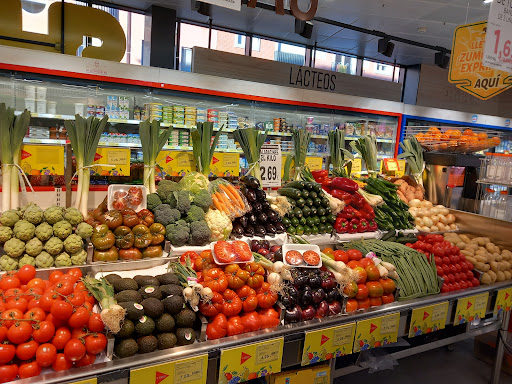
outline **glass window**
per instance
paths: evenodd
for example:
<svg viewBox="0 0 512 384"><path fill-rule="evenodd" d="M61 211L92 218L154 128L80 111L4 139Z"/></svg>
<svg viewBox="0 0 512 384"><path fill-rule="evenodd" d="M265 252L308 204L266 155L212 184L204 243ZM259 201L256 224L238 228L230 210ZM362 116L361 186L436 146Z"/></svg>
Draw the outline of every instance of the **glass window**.
<svg viewBox="0 0 512 384"><path fill-rule="evenodd" d="M252 40L252 50L254 51L258 51L259 53L261 44L261 39L256 37L253 37Z"/></svg>
<svg viewBox="0 0 512 384"><path fill-rule="evenodd" d="M190 71L191 63L191 49L195 46L206 48L208 48L209 31L207 27L200 26L184 23L180 23L180 37L179 46L181 50L179 59L180 63L179 68L184 71Z"/></svg>
<svg viewBox="0 0 512 384"><path fill-rule="evenodd" d="M315 60L314 67L316 68L333 71L337 72L350 74L352 75L356 74L357 58L352 56L348 56L320 50L316 50L315 55Z"/></svg>
<svg viewBox="0 0 512 384"><path fill-rule="evenodd" d="M370 60L363 60L363 76L382 80L398 82L399 81L400 67L392 64L372 61Z"/></svg>
<svg viewBox="0 0 512 384"><path fill-rule="evenodd" d="M306 48L294 45L263 39L258 39L260 43L255 46L253 39L253 43L251 55L254 57L300 65L304 65L305 59Z"/></svg>
<svg viewBox="0 0 512 384"><path fill-rule="evenodd" d="M245 48L246 40L246 36L237 34L236 36L235 34L235 47L240 48Z"/></svg>
<svg viewBox="0 0 512 384"><path fill-rule="evenodd" d="M218 30L213 29L211 39L211 48L221 51L226 52L243 55L245 54L245 46L246 36L229 32Z"/></svg>

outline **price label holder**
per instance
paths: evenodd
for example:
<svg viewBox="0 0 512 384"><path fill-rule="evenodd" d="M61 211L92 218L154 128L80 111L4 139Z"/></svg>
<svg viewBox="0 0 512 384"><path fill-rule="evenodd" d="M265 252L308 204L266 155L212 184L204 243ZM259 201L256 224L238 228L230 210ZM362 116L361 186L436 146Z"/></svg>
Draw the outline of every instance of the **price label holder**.
<svg viewBox="0 0 512 384"><path fill-rule="evenodd" d="M460 325L478 319L484 318L485 316L489 294L488 292L482 294L458 299L457 304L455 316L453 325Z"/></svg>
<svg viewBox="0 0 512 384"><path fill-rule="evenodd" d="M303 366L320 362L352 353L352 350L356 327L356 323L351 323L341 326L328 328L316 331L306 332L301 365Z"/></svg>
<svg viewBox="0 0 512 384"><path fill-rule="evenodd" d="M21 151L21 159L20 166L27 175L64 175L64 146L38 145L23 145Z"/></svg>
<svg viewBox="0 0 512 384"><path fill-rule="evenodd" d="M249 380L265 376L274 373L279 373L281 369L284 340L283 337L271 340L228 349L222 349L221 353L218 384L226 384L236 382L240 383Z"/></svg>
<svg viewBox="0 0 512 384"><path fill-rule="evenodd" d="M305 164L308 165L311 171L318 170L322 170L323 162L323 158L321 157L306 157L305 160Z"/></svg>
<svg viewBox="0 0 512 384"><path fill-rule="evenodd" d="M261 147L259 164L261 176L262 188L281 187L281 176L282 160L281 149L280 145L266 144ZM249 164L249 168L253 165Z"/></svg>
<svg viewBox="0 0 512 384"><path fill-rule="evenodd" d="M396 342L398 334L398 328L400 317L400 313L395 313L389 315L373 318L367 320L357 321L356 334L354 342L353 352L358 352L369 349Z"/></svg>
<svg viewBox="0 0 512 384"><path fill-rule="evenodd" d="M512 306L512 288L507 288L505 289L499 290L497 294L496 301L494 309L494 315L496 315L502 312L510 311Z"/></svg>
<svg viewBox="0 0 512 384"><path fill-rule="evenodd" d="M510 59L512 58L512 21L510 17L511 6L510 1L493 0L490 8L486 34L485 35L485 40L483 60L483 65L506 72L512 72L512 63Z"/></svg>
<svg viewBox="0 0 512 384"><path fill-rule="evenodd" d="M130 148L110 148L106 147L104 148L98 148L95 155L93 165L91 169L91 175L98 176L130 176ZM101 165L103 164L107 164L112 166Z"/></svg>
<svg viewBox="0 0 512 384"><path fill-rule="evenodd" d="M71 383L69 384L97 384L97 378L92 378L90 379L89 379L77 382Z"/></svg>
<svg viewBox="0 0 512 384"><path fill-rule="evenodd" d="M449 304L448 302L439 303L439 304L413 309L411 319L409 330L409 337L414 337L437 331L445 328L448 308Z"/></svg>
<svg viewBox="0 0 512 384"><path fill-rule="evenodd" d="M361 158L357 158L352 161L351 175L357 174L361 173L362 169L362 160ZM348 169L347 170L348 172Z"/></svg>
<svg viewBox="0 0 512 384"><path fill-rule="evenodd" d="M203 354L192 358L141 368L130 371L130 384L171 384L175 383L200 384L206 384L208 363L208 354Z"/></svg>

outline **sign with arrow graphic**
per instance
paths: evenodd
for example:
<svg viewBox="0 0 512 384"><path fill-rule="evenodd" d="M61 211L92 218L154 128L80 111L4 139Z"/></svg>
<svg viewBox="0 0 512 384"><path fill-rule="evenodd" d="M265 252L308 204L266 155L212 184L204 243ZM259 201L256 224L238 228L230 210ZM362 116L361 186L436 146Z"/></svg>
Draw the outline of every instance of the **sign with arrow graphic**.
<svg viewBox="0 0 512 384"><path fill-rule="evenodd" d="M94 159L93 166L91 169L91 175L98 176L130 176L130 148L122 148L116 147L112 148L106 147L98 147Z"/></svg>
<svg viewBox="0 0 512 384"><path fill-rule="evenodd" d="M141 368L130 371L130 384L171 384L175 383L198 384L206 384L208 361L208 354L203 354L192 358Z"/></svg>
<svg viewBox="0 0 512 384"><path fill-rule="evenodd" d="M448 79L450 83L456 84L458 88L482 100L487 100L503 92L512 86L512 74L492 68L488 67L483 64L484 58L484 47L486 39L487 26L487 22L481 22L477 23L464 25L457 27L454 33L453 45L450 59L450 63Z"/></svg>
<svg viewBox="0 0 512 384"><path fill-rule="evenodd" d="M510 311L512 306L512 288L507 288L505 289L499 290L497 294L496 301L494 309L494 315L498 314L502 312Z"/></svg>
<svg viewBox="0 0 512 384"><path fill-rule="evenodd" d="M445 328L449 302L444 302L434 305L413 309L409 329L409 337L414 337L437 331Z"/></svg>
<svg viewBox="0 0 512 384"><path fill-rule="evenodd" d="M320 362L352 353L352 349L356 325L355 323L350 323L345 325L334 327L308 332L306 332L302 357L301 364L303 366Z"/></svg>
<svg viewBox="0 0 512 384"><path fill-rule="evenodd" d="M486 311L489 294L489 292L485 292L485 293L478 295L458 299L457 304L453 325L459 325L464 324L471 321L484 318Z"/></svg>
<svg viewBox="0 0 512 384"><path fill-rule="evenodd" d="M37 176L40 175L64 175L64 146L36 145L23 145L21 151L21 157L20 166L27 175Z"/></svg>
<svg viewBox="0 0 512 384"><path fill-rule="evenodd" d="M359 321L357 323L353 348L353 352L358 352L369 349L396 342L398 333L398 328L400 317L400 313L396 313L388 315L365 320Z"/></svg>
<svg viewBox="0 0 512 384"><path fill-rule="evenodd" d="M281 372L281 368L284 338L279 338L257 343L244 345L233 348L221 350L220 366L218 384L238 383Z"/></svg>

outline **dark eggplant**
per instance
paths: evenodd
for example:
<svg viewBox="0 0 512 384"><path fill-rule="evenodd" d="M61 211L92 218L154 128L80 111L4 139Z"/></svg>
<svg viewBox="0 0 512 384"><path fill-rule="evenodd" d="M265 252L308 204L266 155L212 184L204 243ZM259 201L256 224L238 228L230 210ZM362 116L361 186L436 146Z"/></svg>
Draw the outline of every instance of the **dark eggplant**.
<svg viewBox="0 0 512 384"><path fill-rule="evenodd" d="M326 297L326 293L325 292L322 288L317 288L319 289L314 290L312 294L313 303L318 304L323 301Z"/></svg>
<svg viewBox="0 0 512 384"><path fill-rule="evenodd" d="M292 309L297 303L296 299L293 297L289 295L285 294L285 295L281 297L281 302L285 307L288 311L288 309Z"/></svg>
<svg viewBox="0 0 512 384"><path fill-rule="evenodd" d="M244 234L244 229L240 223L234 223L233 226L232 232L231 232L235 238L241 238Z"/></svg>
<svg viewBox="0 0 512 384"><path fill-rule="evenodd" d="M266 210L271 209L270 203L266 200L262 201L261 200L263 210Z"/></svg>
<svg viewBox="0 0 512 384"><path fill-rule="evenodd" d="M266 233L265 227L264 226L259 224L255 224L254 227L254 235L258 237L265 237Z"/></svg>
<svg viewBox="0 0 512 384"><path fill-rule="evenodd" d="M318 288L321 286L322 280L321 276L315 274L309 276L309 284L311 288Z"/></svg>
<svg viewBox="0 0 512 384"><path fill-rule="evenodd" d="M257 200L259 201L263 201L266 200L266 194L264 190L260 189L256 189L255 191Z"/></svg>
<svg viewBox="0 0 512 384"><path fill-rule="evenodd" d="M266 223L265 227L267 234L273 237L277 232L276 228L275 227L272 223Z"/></svg>
<svg viewBox="0 0 512 384"><path fill-rule="evenodd" d="M244 235L248 237L253 237L255 232L253 226L249 225L247 225L244 229Z"/></svg>
<svg viewBox="0 0 512 384"><path fill-rule="evenodd" d="M309 282L309 280L306 276L302 275L297 275L293 280L293 284L294 284L296 288L300 289L303 287L307 286Z"/></svg>
<svg viewBox="0 0 512 384"><path fill-rule="evenodd" d="M258 179L255 177L248 175L241 177L241 181L248 187L256 189L260 187L260 183Z"/></svg>
<svg viewBox="0 0 512 384"><path fill-rule="evenodd" d="M251 203L252 211L257 213L262 211L262 205L259 201L255 201Z"/></svg>
<svg viewBox="0 0 512 384"><path fill-rule="evenodd" d="M257 199L256 194L254 190L250 188L244 188L246 189L242 189L242 191L245 196L249 202L253 202L257 201Z"/></svg>
<svg viewBox="0 0 512 384"><path fill-rule="evenodd" d="M279 221L280 222L276 222L274 225L276 229L276 233L279 234L284 233L286 232L286 228L283 223Z"/></svg>
<svg viewBox="0 0 512 384"><path fill-rule="evenodd" d="M265 212L264 212L267 216L269 220L273 222L277 222L279 219L279 215L274 210L270 209L269 210L265 210Z"/></svg>
<svg viewBox="0 0 512 384"><path fill-rule="evenodd" d="M238 219L241 225L241 226L245 228L248 224L248 215L245 215L243 216Z"/></svg>
<svg viewBox="0 0 512 384"><path fill-rule="evenodd" d="M255 214L251 212L247 216L248 220L248 224L253 225L255 225L257 222L257 218L256 214Z"/></svg>
<svg viewBox="0 0 512 384"><path fill-rule="evenodd" d="M275 251L275 261L281 261L281 262L283 261L283 257L282 248L278 249L280 250Z"/></svg>
<svg viewBox="0 0 512 384"><path fill-rule="evenodd" d="M302 312L301 308L297 305L291 309L287 309L284 317L285 323L293 323L298 322L302 320Z"/></svg>
<svg viewBox="0 0 512 384"><path fill-rule="evenodd" d="M257 214L257 218L258 220L261 224L265 224L268 220L267 215L263 212L261 212Z"/></svg>
<svg viewBox="0 0 512 384"><path fill-rule="evenodd" d="M326 299L329 303L338 299L339 297L339 293L337 289L330 289L332 290L328 290L326 295Z"/></svg>
<svg viewBox="0 0 512 384"><path fill-rule="evenodd" d="M299 298L299 291L293 286L286 286L285 291L288 295L292 297L296 300Z"/></svg>
<svg viewBox="0 0 512 384"><path fill-rule="evenodd" d="M308 306L313 303L313 293L309 290L305 290L307 291L302 292L299 298L299 302L302 308L306 308Z"/></svg>

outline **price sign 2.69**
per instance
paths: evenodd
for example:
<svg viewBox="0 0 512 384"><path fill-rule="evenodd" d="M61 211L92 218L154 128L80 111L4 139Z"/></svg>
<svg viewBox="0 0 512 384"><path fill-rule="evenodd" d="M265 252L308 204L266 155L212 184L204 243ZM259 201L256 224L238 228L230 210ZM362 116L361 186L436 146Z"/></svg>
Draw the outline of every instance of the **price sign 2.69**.
<svg viewBox="0 0 512 384"><path fill-rule="evenodd" d="M260 156L260 160L259 164L261 176L262 187L281 187L281 163L282 159L281 152L281 147L277 145L268 144L261 147Z"/></svg>

